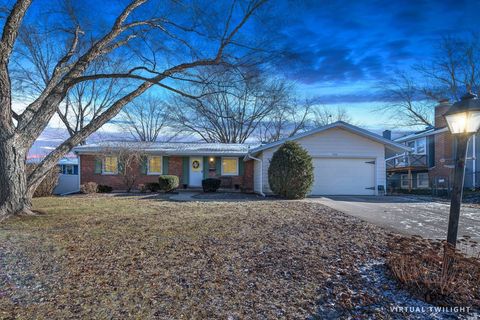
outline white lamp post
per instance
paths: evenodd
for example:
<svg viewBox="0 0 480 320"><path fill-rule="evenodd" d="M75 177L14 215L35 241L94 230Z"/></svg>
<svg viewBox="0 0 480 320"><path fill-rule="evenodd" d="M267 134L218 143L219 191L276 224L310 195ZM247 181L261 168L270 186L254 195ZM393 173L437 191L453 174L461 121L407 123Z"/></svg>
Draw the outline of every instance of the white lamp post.
<svg viewBox="0 0 480 320"><path fill-rule="evenodd" d="M456 246L460 209L462 199L465 168L465 163L468 141L471 136L479 130L480 126L480 101L475 94L469 92L461 98L461 100L454 103L444 115L450 131L453 135L457 142L457 146L455 156L455 160L454 175L450 211L447 238L447 242L454 247Z"/></svg>

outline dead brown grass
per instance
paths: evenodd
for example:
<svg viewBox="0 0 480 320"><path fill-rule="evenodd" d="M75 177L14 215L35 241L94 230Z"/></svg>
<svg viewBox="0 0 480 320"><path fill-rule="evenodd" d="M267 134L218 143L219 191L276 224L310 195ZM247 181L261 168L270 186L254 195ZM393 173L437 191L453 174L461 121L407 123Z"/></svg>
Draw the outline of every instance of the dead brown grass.
<svg viewBox="0 0 480 320"><path fill-rule="evenodd" d="M480 261L474 250L476 243L463 239L456 251L452 249L442 242L429 240L418 237L410 238L394 238L389 241L389 253L387 259L387 264L397 280L413 293L429 303L442 306L469 306L475 308L480 308ZM445 268L443 264L450 263L450 267ZM443 255L447 249L447 256Z"/></svg>
<svg viewBox="0 0 480 320"><path fill-rule="evenodd" d="M353 272L361 262L379 256L386 242L384 232L380 229L317 204L295 201L261 201L222 203L176 203L154 200L143 200L133 197L94 196L34 199L35 208L45 211L47 215L10 219L0 227L0 318L37 318L52 319L75 318L194 319L219 318L223 319L258 318L303 318L315 312L318 289L328 279L338 273L338 268Z"/></svg>

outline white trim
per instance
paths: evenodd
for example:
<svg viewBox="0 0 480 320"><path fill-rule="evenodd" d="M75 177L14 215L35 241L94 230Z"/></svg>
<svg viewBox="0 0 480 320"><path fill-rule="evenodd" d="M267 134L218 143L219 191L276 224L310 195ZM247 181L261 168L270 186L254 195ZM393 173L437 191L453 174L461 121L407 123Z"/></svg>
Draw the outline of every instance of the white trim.
<svg viewBox="0 0 480 320"><path fill-rule="evenodd" d="M117 156L109 156L107 155L102 157L102 175L118 175L118 167L119 163L118 158ZM116 171L114 172L106 172L105 169L105 159L106 157L115 158L116 160Z"/></svg>
<svg viewBox="0 0 480 320"><path fill-rule="evenodd" d="M158 175L158 176L163 174L163 156L155 155L151 155L147 156L147 175ZM150 158L154 158L152 157L159 157L160 159L160 172L150 172Z"/></svg>
<svg viewBox="0 0 480 320"><path fill-rule="evenodd" d="M261 196L266 197L265 193L263 191L263 162L261 159L254 157L250 155L248 155L244 158L248 158L251 159L255 161L259 161L260 165L260 191L258 192ZM254 176L253 179L255 179ZM255 176L255 171L254 174Z"/></svg>
<svg viewBox="0 0 480 320"><path fill-rule="evenodd" d="M81 156L77 155L78 161L78 191L79 193L81 189L80 185L81 186ZM95 166L95 162L94 161L94 166ZM94 167L94 172L95 170L95 169Z"/></svg>
<svg viewBox="0 0 480 320"><path fill-rule="evenodd" d="M237 157L221 157L221 176L238 176L239 174L239 160L241 160ZM225 159L229 159L236 160L236 172L232 174L233 173L224 173L223 164L223 160Z"/></svg>
<svg viewBox="0 0 480 320"><path fill-rule="evenodd" d="M400 177L400 188L403 189L408 189L409 187L409 181L408 176L410 175L406 174L401 174ZM403 177L406 177L407 186L403 186Z"/></svg>
<svg viewBox="0 0 480 320"><path fill-rule="evenodd" d="M427 153L427 141L426 137L421 137L414 139L406 141L405 140L406 145L409 143L413 143L413 148L411 148L411 153L417 155L426 155ZM424 152L422 153L418 152L418 147L420 143L418 142L423 141L424 143Z"/></svg>
<svg viewBox="0 0 480 320"><path fill-rule="evenodd" d="M417 188L420 189L428 188L429 186L429 180L428 173L426 172L418 172L417 174L416 172L417 180ZM423 175L421 174L426 174L427 176L427 185L420 185L420 175Z"/></svg>
<svg viewBox="0 0 480 320"><path fill-rule="evenodd" d="M448 131L448 127L443 127L445 128L437 129L432 129L422 132L416 134L412 134L398 138L394 139L394 141L399 143L408 141L416 139L421 137L425 137L436 134L446 132Z"/></svg>
<svg viewBox="0 0 480 320"><path fill-rule="evenodd" d="M295 140L311 135L315 134L334 128L341 128L369 139L383 144L390 147L394 151L410 151L410 149L403 145L391 140L382 137L369 131L352 125L342 121L337 121L337 122L324 126L290 137L283 139L267 144L258 147L251 150L249 153L253 154L281 145L287 141L291 141Z"/></svg>

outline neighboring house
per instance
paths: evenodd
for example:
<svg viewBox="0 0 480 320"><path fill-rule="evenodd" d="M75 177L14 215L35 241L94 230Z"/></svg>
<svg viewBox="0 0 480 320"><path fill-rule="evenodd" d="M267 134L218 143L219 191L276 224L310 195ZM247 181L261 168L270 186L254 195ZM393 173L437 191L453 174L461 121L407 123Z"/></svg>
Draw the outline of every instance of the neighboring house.
<svg viewBox="0 0 480 320"><path fill-rule="evenodd" d="M365 130L343 122L337 122L280 141L256 147L246 144L194 143L150 143L142 145L138 142L131 142L136 148L140 147L148 156L145 164L140 164L133 169L140 173L137 184L157 181L159 175L166 174L177 175L184 187L200 187L202 180L208 177L219 177L222 181L222 187L240 189L246 192L255 192L261 194L271 194L268 179L268 169L271 157L282 143L293 140L302 145L313 157L314 167L314 184L310 195L378 195L384 193L386 181L385 160L385 152L401 153L409 149L405 146ZM74 151L80 158L80 183L94 182L111 186L115 189L123 189L123 183L118 174L119 165L117 158L104 152L115 148L115 142L76 147Z"/></svg>
<svg viewBox="0 0 480 320"><path fill-rule="evenodd" d="M393 189L404 189L408 190L433 188L438 189L449 189L451 186L451 181L453 174L454 155L456 146L452 135L449 131L443 115L450 107L449 101L443 100L435 107L435 114L434 127L428 128L424 130L395 139L394 141L403 144L411 149L412 151L394 155L390 154L386 160L386 164L388 180L388 188ZM465 181L464 187L469 188L475 188L480 186L480 177L479 173L480 165L480 135L476 134L470 139L467 154ZM384 133L384 138L390 138L390 133L387 129Z"/></svg>
<svg viewBox="0 0 480 320"><path fill-rule="evenodd" d="M79 191L79 171L78 158L66 157L60 160L57 165L59 172L59 176L57 184L54 190L53 189L53 194L57 195L61 195L66 194L75 193ZM27 159L27 164L37 164L41 162L45 156L43 155L35 155Z"/></svg>
<svg viewBox="0 0 480 320"><path fill-rule="evenodd" d="M79 173L78 158L63 158L58 162L59 172L59 179L53 193L59 195L65 194L74 193L79 191Z"/></svg>
<svg viewBox="0 0 480 320"><path fill-rule="evenodd" d="M201 187L203 178L214 177L222 180L221 188L241 189L246 192L253 192L253 162L244 162L243 159L252 145L245 144L199 143L167 143L133 142L106 142L82 146L74 148L74 152L80 157L80 185L89 182L96 182L97 184L108 185L117 190L125 189L123 179L118 173L120 165L114 152L116 148L125 148L131 145L132 149L139 150L146 155L141 163L135 164L132 169L137 176L136 184L145 184L151 182L158 182L159 175L178 175L182 187L196 188Z"/></svg>

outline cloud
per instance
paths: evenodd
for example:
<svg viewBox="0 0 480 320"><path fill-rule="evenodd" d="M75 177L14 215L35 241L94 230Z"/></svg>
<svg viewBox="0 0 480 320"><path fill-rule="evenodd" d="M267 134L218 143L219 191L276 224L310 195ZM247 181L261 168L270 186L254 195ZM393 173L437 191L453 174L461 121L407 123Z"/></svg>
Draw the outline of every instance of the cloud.
<svg viewBox="0 0 480 320"><path fill-rule="evenodd" d="M436 41L447 31L458 32L473 26L472 19L476 19L474 12L480 11L480 2L468 1L449 1L421 0L413 2L401 1L335 1L323 2L308 0L300 2L287 1L281 9L288 13L282 16L282 23L279 27L283 37L277 45L284 53L277 66L278 70L302 84L343 83L371 80L381 81L391 76L391 70L406 69L432 53Z"/></svg>

